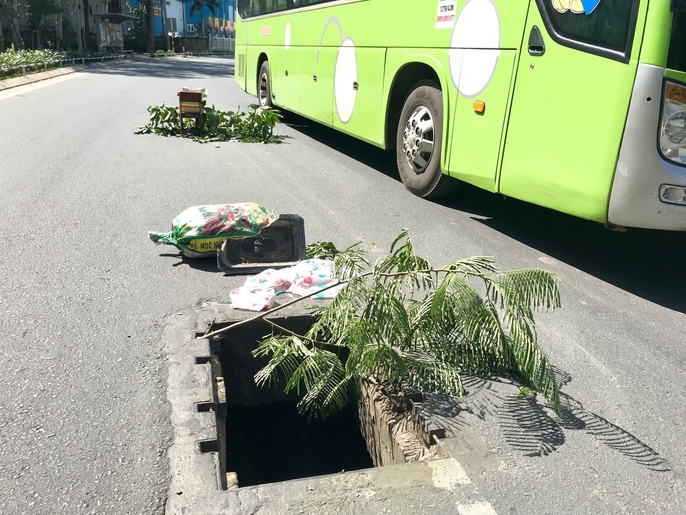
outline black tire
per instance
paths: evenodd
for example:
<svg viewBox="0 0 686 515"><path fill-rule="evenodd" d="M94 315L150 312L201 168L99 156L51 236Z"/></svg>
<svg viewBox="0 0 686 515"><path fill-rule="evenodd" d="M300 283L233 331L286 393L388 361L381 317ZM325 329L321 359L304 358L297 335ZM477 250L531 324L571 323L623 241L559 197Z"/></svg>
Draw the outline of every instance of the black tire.
<svg viewBox="0 0 686 515"><path fill-rule="evenodd" d="M257 89L258 105L261 107L273 107L272 101L270 71L268 61L264 61L261 65L257 80Z"/></svg>
<svg viewBox="0 0 686 515"><path fill-rule="evenodd" d="M399 120L396 138L396 156L399 175L405 187L415 195L425 198L433 198L445 195L455 190L458 182L441 172L441 152L443 136L443 106L442 93L436 84L431 81L425 80L415 84L406 98Z"/></svg>

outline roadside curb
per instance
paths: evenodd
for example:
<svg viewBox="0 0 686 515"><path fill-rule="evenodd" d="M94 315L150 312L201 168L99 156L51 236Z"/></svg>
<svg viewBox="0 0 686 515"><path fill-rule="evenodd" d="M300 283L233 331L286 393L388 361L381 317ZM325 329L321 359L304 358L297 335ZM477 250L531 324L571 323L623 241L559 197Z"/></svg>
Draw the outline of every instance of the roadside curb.
<svg viewBox="0 0 686 515"><path fill-rule="evenodd" d="M0 91L26 85L64 75L73 73L80 70L76 66L72 67L71 66L47 71L25 75L8 79L0 80Z"/></svg>
<svg viewBox="0 0 686 515"><path fill-rule="evenodd" d="M27 85L57 77L77 72L85 71L89 69L107 66L117 63L122 62L121 60L114 60L116 61L98 62L90 64L75 65L48 70L43 72L33 73L7 79L0 80L0 91Z"/></svg>
<svg viewBox="0 0 686 515"><path fill-rule="evenodd" d="M7 79L0 79L0 91L2 91L17 87L28 85L72 73L85 71L94 68L113 65L143 56L131 56L124 59L118 59L110 61L100 61L90 64L86 64L67 66L50 70L20 76ZM206 57L225 58L234 59L234 54L190 53L184 54L177 54L173 56L164 56L163 59L198 57ZM160 57L151 57L153 59L160 59Z"/></svg>

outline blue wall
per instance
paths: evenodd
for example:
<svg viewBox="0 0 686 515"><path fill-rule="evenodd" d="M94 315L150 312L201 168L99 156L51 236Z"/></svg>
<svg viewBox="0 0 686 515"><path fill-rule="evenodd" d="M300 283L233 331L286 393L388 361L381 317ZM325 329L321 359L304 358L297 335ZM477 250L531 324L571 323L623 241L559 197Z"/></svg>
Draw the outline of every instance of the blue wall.
<svg viewBox="0 0 686 515"><path fill-rule="evenodd" d="M186 37L203 37L199 28L199 23L201 19L201 12L195 12L192 17L190 14L191 1L178 2L180 0L171 0L170 4L167 4L167 17L172 18L177 17L177 32L184 36L184 31L187 25L191 24L195 26L196 32L185 32ZM206 24L208 17L213 17L213 29L215 33L222 35L228 35L227 29L221 30L222 21L226 20L231 22L235 22L235 8L236 0L219 0L219 7L213 16L207 8L202 9L202 16ZM155 16L154 22L155 26L155 36L166 36L166 31L163 26L162 11L162 7L161 0L153 0L153 12ZM129 0L128 4L131 8L146 4L145 0ZM183 6L184 18L180 20L178 16L181 10L177 7L180 2ZM220 30L215 28L214 18L219 18ZM207 36L210 28L206 26L205 35Z"/></svg>

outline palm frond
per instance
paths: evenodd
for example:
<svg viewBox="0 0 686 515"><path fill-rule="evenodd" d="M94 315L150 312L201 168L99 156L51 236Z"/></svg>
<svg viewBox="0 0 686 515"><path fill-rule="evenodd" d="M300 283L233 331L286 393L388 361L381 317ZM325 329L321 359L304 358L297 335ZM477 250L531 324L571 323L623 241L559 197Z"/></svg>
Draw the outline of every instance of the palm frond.
<svg viewBox="0 0 686 515"><path fill-rule="evenodd" d="M386 343L379 343L366 346L360 360L358 371L361 377L375 376L381 379L396 384L400 382L406 375L407 371L405 361L397 349Z"/></svg>
<svg viewBox="0 0 686 515"><path fill-rule="evenodd" d="M429 271L432 265L425 259L416 254L413 244L409 236L409 231L404 229L391 246L390 255L375 267L375 273L377 277L392 274L397 274L396 281L400 280L406 288L412 290L429 289L433 286L432 281L432 275Z"/></svg>
<svg viewBox="0 0 686 515"><path fill-rule="evenodd" d="M318 319L304 336L273 336L264 340L253 354L257 357L270 357L269 362L254 378L259 385L273 385L282 377L288 390L301 394L299 409L311 416L328 415L346 406L358 393L360 379L372 375L395 384L406 383L461 396L463 389L460 374L478 372L512 377L541 392L557 412L560 408L559 393L552 366L537 342L534 313L560 307L559 277L541 269L499 272L492 258L479 256L458 260L440 269L433 269L427 260L418 256L406 229L392 243L389 255L369 271L362 272L369 264L359 243L339 252L330 242L307 248L317 256L328 255L334 259L337 275L348 283L328 306L317 311Z"/></svg>
<svg viewBox="0 0 686 515"><path fill-rule="evenodd" d="M392 343L396 345L401 345L410 338L411 331L410 319L402 299L395 295L392 290L377 285L369 293L368 301L361 316L366 322L367 338L370 343L383 342Z"/></svg>
<svg viewBox="0 0 686 515"><path fill-rule="evenodd" d="M459 396L463 395L464 390L460 374L460 369L448 363L428 356L423 359L419 357L413 357L409 355L404 355L403 357L407 371L404 382L408 387L421 391L430 391Z"/></svg>
<svg viewBox="0 0 686 515"><path fill-rule="evenodd" d="M285 383L292 377L303 359L302 353L298 352L299 347L292 344L295 337L291 336L285 337L272 336L262 341L258 347L253 352L253 357L258 358L270 356L270 359L267 365L257 372L254 378L255 382L258 386L272 386L277 383L280 376Z"/></svg>
<svg viewBox="0 0 686 515"><path fill-rule="evenodd" d="M345 280L357 275L370 265L370 262L367 260L365 251L360 248L362 242L358 242L342 251L337 253L334 258L333 273L334 277Z"/></svg>
<svg viewBox="0 0 686 515"><path fill-rule="evenodd" d="M287 390L295 388L299 391L301 382L304 388L305 392L297 406L299 411L311 417L326 417L345 408L348 403L347 384L350 380L337 356L325 350L314 349L302 362L287 385Z"/></svg>
<svg viewBox="0 0 686 515"><path fill-rule="evenodd" d="M443 268L445 268L457 273L467 276L477 276L481 277L483 274L496 272L495 263L494 259L490 257L480 256L475 256L462 259L454 262Z"/></svg>
<svg viewBox="0 0 686 515"><path fill-rule="evenodd" d="M559 278L553 273L540 269L523 269L496 273L490 276L486 282L487 290L487 296L502 307L509 306L517 307L518 309L527 308L534 311L545 311L561 307L559 287Z"/></svg>
<svg viewBox="0 0 686 515"><path fill-rule="evenodd" d="M557 414L561 413L560 408L559 389L552 365L537 343L529 325L523 321L513 321L510 331L509 342L517 358L519 369L517 377L532 386L543 394Z"/></svg>

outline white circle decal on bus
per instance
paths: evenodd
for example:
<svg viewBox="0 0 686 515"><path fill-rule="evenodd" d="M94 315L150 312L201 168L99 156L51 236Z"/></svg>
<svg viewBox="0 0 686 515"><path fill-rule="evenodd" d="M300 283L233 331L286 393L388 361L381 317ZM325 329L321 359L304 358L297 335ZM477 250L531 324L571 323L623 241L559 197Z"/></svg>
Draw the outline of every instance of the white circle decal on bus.
<svg viewBox="0 0 686 515"><path fill-rule="evenodd" d="M337 53L335 68L334 83L334 93L337 113L342 123L347 123L352 116L356 98L357 68L355 46L353 40L348 37L343 42Z"/></svg>
<svg viewBox="0 0 686 515"><path fill-rule="evenodd" d="M285 29L285 49L288 50L290 46L291 40L291 27L290 23L287 23Z"/></svg>
<svg viewBox="0 0 686 515"><path fill-rule="evenodd" d="M488 85L494 73L500 53L500 23L497 9L491 0L470 0L464 7L456 20L451 39L451 48L449 52L449 60L451 76L454 84L461 95L465 97L474 97L480 94Z"/></svg>

